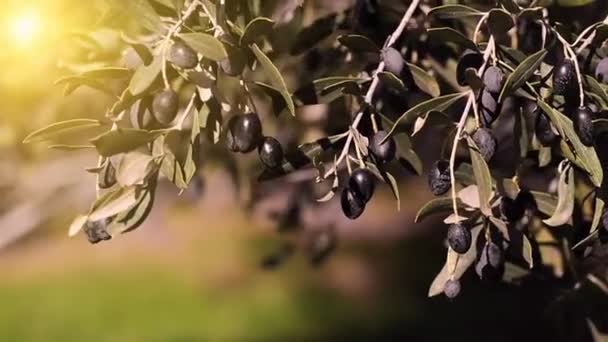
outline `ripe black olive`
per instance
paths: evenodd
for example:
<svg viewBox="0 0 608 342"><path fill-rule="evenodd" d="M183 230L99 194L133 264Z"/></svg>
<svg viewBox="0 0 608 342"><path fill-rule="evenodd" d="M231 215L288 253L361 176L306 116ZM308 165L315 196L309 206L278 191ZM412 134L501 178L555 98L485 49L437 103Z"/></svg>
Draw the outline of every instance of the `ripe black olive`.
<svg viewBox="0 0 608 342"><path fill-rule="evenodd" d="M603 58L598 64L596 68L595 75L597 80L600 82L605 84L608 83L608 58Z"/></svg>
<svg viewBox="0 0 608 342"><path fill-rule="evenodd" d="M472 240L471 231L470 233L469 229L462 224L458 223L450 225L447 235L448 244L452 250L459 254L463 254L467 252L471 246Z"/></svg>
<svg viewBox="0 0 608 342"><path fill-rule="evenodd" d="M347 187L342 191L341 198L341 205L344 215L349 219L353 220L359 217L363 212L365 208L365 203L363 202Z"/></svg>
<svg viewBox="0 0 608 342"><path fill-rule="evenodd" d="M160 93L155 96L152 107L154 116L159 123L163 125L167 125L171 123L175 118L177 114L178 108L178 96L173 90L167 89Z"/></svg>
<svg viewBox="0 0 608 342"><path fill-rule="evenodd" d="M259 117L254 112L249 114L245 114L234 117L230 120L226 140L227 146L231 151L236 152L249 153L259 146L262 139L262 126Z"/></svg>
<svg viewBox="0 0 608 342"><path fill-rule="evenodd" d="M96 244L102 241L106 241L111 239L113 237L107 232L106 228L109 220L107 219L103 219L101 220L92 222L90 221L86 222L83 228L88 240L92 244Z"/></svg>
<svg viewBox="0 0 608 342"><path fill-rule="evenodd" d="M283 150L281 145L278 140L272 137L265 137L262 142L258 148L259 157L262 162L267 168L272 169L276 168L280 166L284 156Z"/></svg>
<svg viewBox="0 0 608 342"><path fill-rule="evenodd" d="M227 56L218 63L220 67L224 73L230 76L236 77L242 73L247 63L245 54L242 49L237 48L234 44L224 43L227 52Z"/></svg>
<svg viewBox="0 0 608 342"><path fill-rule="evenodd" d="M391 161L395 158L396 150L396 145L395 141L392 137L381 143L387 137L388 133L382 130L374 134L370 140L369 144L369 148L375 159L379 163L386 163Z"/></svg>
<svg viewBox="0 0 608 342"><path fill-rule="evenodd" d="M514 200L508 197L503 196L499 206L501 214L510 222L515 222L522 218L524 214L525 209L522 203L518 199Z"/></svg>
<svg viewBox="0 0 608 342"><path fill-rule="evenodd" d="M491 93L497 95L501 93L504 78L504 74L501 69L495 66L490 66L485 72L483 78L483 83L485 88Z"/></svg>
<svg viewBox="0 0 608 342"><path fill-rule="evenodd" d="M189 46L183 42L177 40L171 47L169 56L169 60L175 65L183 69L191 69L195 68L198 64L198 57L196 52Z"/></svg>
<svg viewBox="0 0 608 342"><path fill-rule="evenodd" d="M548 116L544 113L540 113L537 118L535 129L535 133L540 143L544 146L551 146L556 140L559 136L553 131L552 124Z"/></svg>
<svg viewBox="0 0 608 342"><path fill-rule="evenodd" d="M375 184L374 177L371 172L366 169L360 169L354 170L348 181L347 187L357 199L361 202L365 204L370 200L373 195L375 188Z"/></svg>
<svg viewBox="0 0 608 342"><path fill-rule="evenodd" d="M444 194L450 189L451 185L451 180L449 168L449 162L446 160L437 160L434 164L429 173L428 178L428 183L432 193L436 196L439 196Z"/></svg>
<svg viewBox="0 0 608 342"><path fill-rule="evenodd" d="M481 125L484 127L489 127L493 123L500 113L500 106L496 97L487 88L483 88L480 94L480 99L479 104Z"/></svg>
<svg viewBox="0 0 608 342"><path fill-rule="evenodd" d="M385 69L399 77L403 70L405 66L405 61L402 56L401 53L394 48L390 47L382 50L382 58L385 64Z"/></svg>
<svg viewBox="0 0 608 342"><path fill-rule="evenodd" d="M558 95L565 95L573 93L575 82L575 69L574 64L571 60L565 59L559 64L555 66L553 73L553 85L554 93Z"/></svg>
<svg viewBox="0 0 608 342"><path fill-rule="evenodd" d="M490 160L493 156L496 150L497 144L497 140L490 129L486 128L480 128L474 133L473 138L476 144L479 149L480 153L486 162Z"/></svg>
<svg viewBox="0 0 608 342"><path fill-rule="evenodd" d="M591 111L588 107L581 107L577 109L573 118L573 123L574 129L583 144L587 146L593 146L593 124L592 117L593 115Z"/></svg>
<svg viewBox="0 0 608 342"><path fill-rule="evenodd" d="M483 56L477 51L467 49L463 54L460 59L458 63L456 72L457 82L462 86L467 86L466 82L465 73L468 68L479 69L483 64Z"/></svg>
<svg viewBox="0 0 608 342"><path fill-rule="evenodd" d="M488 242L483 248L478 261L475 267L476 272L481 279L493 282L498 280L501 278L504 271L504 258L502 250L498 245L492 242Z"/></svg>
<svg viewBox="0 0 608 342"><path fill-rule="evenodd" d="M461 285L459 280L454 280L450 279L445 283L444 288L444 295L450 299L453 299L458 296L461 290Z"/></svg>

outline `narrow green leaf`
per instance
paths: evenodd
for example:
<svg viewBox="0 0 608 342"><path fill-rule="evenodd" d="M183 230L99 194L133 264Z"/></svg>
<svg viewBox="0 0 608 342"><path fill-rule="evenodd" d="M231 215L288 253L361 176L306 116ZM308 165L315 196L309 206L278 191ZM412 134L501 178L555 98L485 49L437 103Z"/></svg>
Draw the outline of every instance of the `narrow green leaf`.
<svg viewBox="0 0 608 342"><path fill-rule="evenodd" d="M467 140L469 147L473 169L477 184L478 187L480 207L482 213L487 216L491 216L490 201L492 197L492 178L488 166L472 138L468 137Z"/></svg>
<svg viewBox="0 0 608 342"><path fill-rule="evenodd" d="M453 29L445 27L440 28L434 28L428 29L429 40L434 41L447 42L451 42L455 44L460 47L467 49L477 50L477 47L475 43L461 33Z"/></svg>
<svg viewBox="0 0 608 342"><path fill-rule="evenodd" d="M196 51L202 54L206 58L210 59L214 61L219 61L229 56L223 44L216 38L211 35L202 33L185 33L179 35L182 40L188 45Z"/></svg>
<svg viewBox="0 0 608 342"><path fill-rule="evenodd" d="M547 54L547 50L543 49L528 57L518 65L516 69L509 76L506 81L499 98L499 102L503 102L505 98L524 85L530 77L534 74L541 64Z"/></svg>
<svg viewBox="0 0 608 342"><path fill-rule="evenodd" d="M429 16L433 15L443 19L448 19L468 17L483 16L483 13L471 7L463 5L457 4L450 4L446 5L440 6L432 8L427 15Z"/></svg>
<svg viewBox="0 0 608 342"><path fill-rule="evenodd" d="M262 51L256 44L251 45L251 49L264 70L266 75L269 79L272 85L278 89L282 95L286 103L288 109L291 114L295 116L295 106L293 100L285 82L280 72L272 62Z"/></svg>
<svg viewBox="0 0 608 342"><path fill-rule="evenodd" d="M140 65L136 70L133 76L130 81L129 88L131 95L136 96L142 94L152 86L154 82L160 75L162 70L163 58L160 56L155 56L151 64L147 65Z"/></svg>
<svg viewBox="0 0 608 342"><path fill-rule="evenodd" d="M420 208L416 215L415 221L417 224L432 214L443 213L447 213L452 211L453 209L452 207L453 205L451 197L443 197L439 198L436 198L429 201L424 206ZM457 199L457 204L459 208L464 208L464 206L460 199Z"/></svg>
<svg viewBox="0 0 608 342"><path fill-rule="evenodd" d="M98 221L110 217L127 210L137 203L136 192L136 187L128 187L126 188L120 188L115 191L106 193L95 202L89 214L89 221Z"/></svg>
<svg viewBox="0 0 608 342"><path fill-rule="evenodd" d="M574 169L570 167L562 173L561 172L558 187L558 202L555 211L549 219L542 220L543 222L549 226L554 227L563 225L569 222L572 217L574 206L575 187L574 180Z"/></svg>
<svg viewBox="0 0 608 342"><path fill-rule="evenodd" d="M248 46L256 42L260 38L269 34L273 31L274 25L274 20L264 17L257 17L248 23L245 29L243 34L240 39L240 46Z"/></svg>
<svg viewBox="0 0 608 342"><path fill-rule="evenodd" d="M351 50L357 52L362 52L379 53L380 49L375 43L368 38L362 35L351 34L347 35L343 35L338 38L338 40L341 44L345 46Z"/></svg>
<svg viewBox="0 0 608 342"><path fill-rule="evenodd" d="M82 229L88 220L88 216L86 215L78 215L72 222L70 225L68 235L70 237L72 237L78 234Z"/></svg>
<svg viewBox="0 0 608 342"><path fill-rule="evenodd" d="M134 129L117 129L105 133L92 140L91 142L97 149L100 155L105 157L127 152L131 151L152 141L161 134L157 131L150 131Z"/></svg>
<svg viewBox="0 0 608 342"><path fill-rule="evenodd" d="M74 119L55 123L35 131L30 134L24 139L23 143L29 143L43 141L60 136L67 133L72 133L76 131L101 126L101 121L90 119Z"/></svg>
<svg viewBox="0 0 608 342"><path fill-rule="evenodd" d="M440 88L437 82L434 77L430 75L427 71L413 64L407 63L408 66L413 76L416 86L421 90L426 93L435 98L440 96Z"/></svg>

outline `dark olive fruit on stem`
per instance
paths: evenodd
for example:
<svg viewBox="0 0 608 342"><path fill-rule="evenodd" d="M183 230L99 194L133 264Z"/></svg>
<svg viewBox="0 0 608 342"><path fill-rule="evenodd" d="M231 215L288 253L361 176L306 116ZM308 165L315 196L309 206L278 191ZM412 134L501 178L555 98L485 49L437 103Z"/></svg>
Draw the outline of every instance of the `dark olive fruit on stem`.
<svg viewBox="0 0 608 342"><path fill-rule="evenodd" d="M448 244L452 250L459 254L463 254L467 252L471 246L472 238L471 233L467 227L459 223L450 225L447 236Z"/></svg>
<svg viewBox="0 0 608 342"><path fill-rule="evenodd" d="M535 126L535 133L540 143L544 146L550 146L557 140L558 136L552 128L552 124L548 116L544 113L540 113L537 118Z"/></svg>
<svg viewBox="0 0 608 342"><path fill-rule="evenodd" d="M593 122L592 120L593 114L588 107L581 107L577 109L573 118L573 123L574 129L583 144L587 146L593 146Z"/></svg>
<svg viewBox="0 0 608 342"><path fill-rule="evenodd" d="M504 256L503 251L497 244L493 242L489 242L486 246L486 249L483 251L487 253L488 260L488 264L494 268L499 269L503 266L504 262Z"/></svg>
<svg viewBox="0 0 608 342"><path fill-rule="evenodd" d="M394 48L390 47L382 50L382 59L385 64L385 70L386 70L398 76L401 74L405 66L405 61L402 56L400 52Z"/></svg>
<svg viewBox="0 0 608 342"><path fill-rule="evenodd" d="M480 93L480 99L479 103L481 124L483 127L487 127L491 125L495 120L498 116L500 112L500 106L498 102L497 96L491 93L488 89L484 87Z"/></svg>
<svg viewBox="0 0 608 342"><path fill-rule="evenodd" d="M259 117L254 113L238 115L229 122L229 131L227 134L227 145L231 151L245 153L249 153L258 147L262 139L262 126Z"/></svg>
<svg viewBox="0 0 608 342"><path fill-rule="evenodd" d="M373 195L375 188L375 182L374 177L369 170L360 168L354 171L351 175L348 181L347 187L358 200L365 204L370 200Z"/></svg>
<svg viewBox="0 0 608 342"><path fill-rule="evenodd" d="M148 96L138 101L130 108L130 121L133 128L149 130L156 129L160 126L154 117L151 111L151 106L153 99L151 96Z"/></svg>
<svg viewBox="0 0 608 342"><path fill-rule="evenodd" d="M565 95L573 91L576 80L574 63L571 60L565 59L562 62L555 66L553 73L553 89L555 94L560 95Z"/></svg>
<svg viewBox="0 0 608 342"><path fill-rule="evenodd" d="M242 73L247 63L246 58L242 50L229 43L224 44L228 55L218 63L220 67L224 73L230 76L236 77Z"/></svg>
<svg viewBox="0 0 608 342"><path fill-rule="evenodd" d="M96 244L102 241L106 241L111 239L113 237L107 232L106 228L108 223L108 219L104 219L92 222L90 221L86 222L83 228L88 240L92 244Z"/></svg>
<svg viewBox="0 0 608 342"><path fill-rule="evenodd" d="M181 41L176 41L171 47L169 56L169 60L176 66L183 69L191 69L195 68L198 64L199 60L196 52L189 46Z"/></svg>
<svg viewBox="0 0 608 342"><path fill-rule="evenodd" d="M502 196L499 207L501 214L510 222L514 222L519 220L524 216L525 209L518 197L514 200L508 197Z"/></svg>
<svg viewBox="0 0 608 342"><path fill-rule="evenodd" d="M156 95L154 98L152 106L154 118L162 125L167 125L171 123L175 118L177 114L178 110L178 98L177 93L172 90L168 89Z"/></svg>
<svg viewBox="0 0 608 342"><path fill-rule="evenodd" d="M453 299L458 296L461 290L461 285L459 280L454 280L450 279L445 283L444 288L444 295L450 299Z"/></svg>
<svg viewBox="0 0 608 342"><path fill-rule="evenodd" d="M449 166L449 162L446 160L437 160L434 164L429 173L428 178L428 183L432 193L436 196L439 196L444 194L450 189L451 185L451 180Z"/></svg>
<svg viewBox="0 0 608 342"><path fill-rule="evenodd" d="M485 88L491 93L497 95L501 92L504 79L504 74L500 68L495 66L490 66L485 72L483 78L483 83Z"/></svg>
<svg viewBox="0 0 608 342"><path fill-rule="evenodd" d="M369 144L369 148L375 159L379 163L383 164L391 161L395 158L396 150L396 142L392 137L387 139L386 138L388 134L386 131L382 130L374 134L370 140Z"/></svg>
<svg viewBox="0 0 608 342"><path fill-rule="evenodd" d="M504 258L502 250L494 243L490 242L485 245L482 250L478 261L475 267L476 272L482 280L493 282L500 280L504 271Z"/></svg>
<svg viewBox="0 0 608 342"><path fill-rule="evenodd" d="M478 148L480 153L486 162L490 160L493 156L496 150L497 144L497 140L490 129L486 128L480 128L473 134L473 139Z"/></svg>
<svg viewBox="0 0 608 342"><path fill-rule="evenodd" d="M363 212L365 208L365 203L363 202L347 187L342 191L341 198L341 205L344 215L349 219L353 220L359 217Z"/></svg>
<svg viewBox="0 0 608 342"><path fill-rule="evenodd" d="M484 61L482 55L477 51L469 50L469 49L464 52L459 61L457 67L456 75L458 84L462 86L466 86L466 80L465 73L468 68L478 69L482 66Z"/></svg>
<svg viewBox="0 0 608 342"><path fill-rule="evenodd" d="M98 185L100 189L107 189L111 187L116 184L117 181L116 176L116 171L109 159L106 163L105 167L103 168L101 172L98 176Z"/></svg>
<svg viewBox="0 0 608 342"><path fill-rule="evenodd" d="M261 161L267 168L272 169L279 167L281 165L284 155L282 147L278 140L272 137L265 137L260 145L258 149L259 156Z"/></svg>
<svg viewBox="0 0 608 342"><path fill-rule="evenodd" d="M595 76L598 81L605 84L608 84L608 57L601 59L596 68L595 75Z"/></svg>

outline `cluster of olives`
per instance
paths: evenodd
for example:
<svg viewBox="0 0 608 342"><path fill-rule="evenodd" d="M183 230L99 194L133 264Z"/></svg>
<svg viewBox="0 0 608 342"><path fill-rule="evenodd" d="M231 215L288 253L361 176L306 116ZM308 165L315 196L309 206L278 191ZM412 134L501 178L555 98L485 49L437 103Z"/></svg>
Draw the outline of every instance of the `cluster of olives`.
<svg viewBox="0 0 608 342"><path fill-rule="evenodd" d="M564 59L563 61L555 66L553 73L553 88L554 94L564 96L566 102L567 114L572 118L574 129L583 144L587 146L593 145L593 112L589 106L574 106L573 103L576 103L578 93L576 72L574 62L568 59ZM573 111L568 108L575 108ZM542 142L541 138L538 139Z"/></svg>
<svg viewBox="0 0 608 342"><path fill-rule="evenodd" d="M260 159L265 166L270 169L274 169L280 167L284 157L284 153L281 144L275 138L262 136L262 124L257 114L253 113L239 115L232 117L228 124L228 128L226 136L226 142L228 149L233 152L246 153L253 152L257 147Z"/></svg>

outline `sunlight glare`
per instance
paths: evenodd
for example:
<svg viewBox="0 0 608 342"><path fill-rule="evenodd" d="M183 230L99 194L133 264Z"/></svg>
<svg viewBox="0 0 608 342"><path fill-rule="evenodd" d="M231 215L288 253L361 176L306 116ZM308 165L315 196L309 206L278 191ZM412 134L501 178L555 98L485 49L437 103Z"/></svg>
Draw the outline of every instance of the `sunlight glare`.
<svg viewBox="0 0 608 342"><path fill-rule="evenodd" d="M13 40L19 45L23 47L31 44L37 37L40 31L40 19L36 12L25 12L15 16L10 22L9 25L10 34Z"/></svg>

